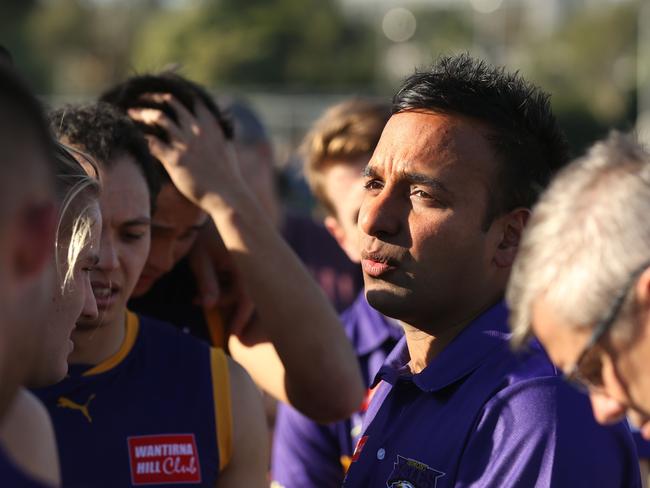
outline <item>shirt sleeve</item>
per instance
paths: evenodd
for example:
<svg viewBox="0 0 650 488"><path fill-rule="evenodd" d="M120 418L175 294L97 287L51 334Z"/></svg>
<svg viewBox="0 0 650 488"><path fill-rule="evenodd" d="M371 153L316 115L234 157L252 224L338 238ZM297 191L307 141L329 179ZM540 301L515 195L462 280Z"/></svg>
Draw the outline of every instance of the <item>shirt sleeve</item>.
<svg viewBox="0 0 650 488"><path fill-rule="evenodd" d="M327 426L318 424L304 416L289 406L281 404L278 409L274 434L272 460L272 474L273 482L271 486L275 488L334 487L340 487L343 480L344 473L341 462L341 449L338 442L336 433L346 422L334 424Z"/></svg>
<svg viewBox="0 0 650 488"><path fill-rule="evenodd" d="M470 438L459 469L457 488L494 486L505 487L592 487L596 486L619 487L641 487L638 463L629 430L624 423L606 427L598 425L594 420L588 397L574 390L558 377L537 379L521 382L503 390L486 404Z"/></svg>

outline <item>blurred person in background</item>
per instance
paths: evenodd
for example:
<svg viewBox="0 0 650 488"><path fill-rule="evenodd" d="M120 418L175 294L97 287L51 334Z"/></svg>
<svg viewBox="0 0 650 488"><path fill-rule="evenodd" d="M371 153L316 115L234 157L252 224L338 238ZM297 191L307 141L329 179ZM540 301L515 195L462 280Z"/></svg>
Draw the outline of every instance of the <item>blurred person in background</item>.
<svg viewBox="0 0 650 488"><path fill-rule="evenodd" d="M509 274L530 209L540 190L568 159L567 144L550 109L549 96L520 77L465 55L440 58L430 69L409 76L393 99L393 111L364 174L365 195L359 215L360 245L367 300L371 306L402 323L405 334L378 373L363 431L344 482L345 487L412 486L498 486L517 487L640 486L638 465L631 436L625 423L602 428L589 414L588 399L565 384L542 349L533 345L523 356L511 352L504 295Z"/></svg>
<svg viewBox="0 0 650 488"><path fill-rule="evenodd" d="M362 286L362 277L358 263L354 263L341 249L322 225L309 217L303 216L289 209L283 208L282 203L277 191L273 146L268 134L260 118L249 105L241 100L225 100L224 109L230 116L234 125L234 142L241 171L247 184L282 235L319 284L337 311L342 312L353 302Z"/></svg>
<svg viewBox="0 0 650 488"><path fill-rule="evenodd" d="M614 132L608 138L595 144L584 157L577 160L559 174L533 211L514 266L507 296L510 308L514 344L521 347L532 334L538 338L569 382L589 395L595 419L603 424L618 422L627 415L645 439L650 439L650 304L650 154L630 137ZM648 444L637 437L639 454L647 470Z"/></svg>
<svg viewBox="0 0 650 488"><path fill-rule="evenodd" d="M231 130L215 115L214 104L204 89L174 74L165 74L132 78L108 91L102 98L126 111L147 132L152 152L164 167L174 198L160 204L159 197L152 220L152 240L157 240L156 227L164 227L165 237L157 248L165 250L165 270L171 268L190 250L186 243L181 246L174 237L184 235L178 230L187 225L187 219L180 217L175 206L195 206L194 215L211 219L197 242L204 250L193 269L201 288L213 276L227 275L226 283L212 279L215 302L217 293L231 301L225 304L203 303L212 324L210 328L234 333L246 347L265 342L272 343L279 356L274 364L281 364L281 373L272 376L264 387L278 398L289 402L305 414L322 421L337 420L348 415L357 408L363 397L362 382L353 352L331 306L323 294L275 229L272 221L253 195L240 171L235 150L230 142ZM151 288L145 297L154 307L159 301L155 288ZM324 378L311 364L318 364L332 375ZM213 200L194 194L203 188ZM255 303L255 313L245 304ZM191 303L192 297L185 297L184 304ZM163 268L155 265L159 276ZM148 288L143 286L135 294Z"/></svg>
<svg viewBox="0 0 650 488"><path fill-rule="evenodd" d="M50 114L51 126L61 140L93 158L98 166L102 189L100 203L103 220L99 258L92 274L92 284L100 313L99 317L82 317L73 333L75 347L70 357L70 373L60 384L35 391L50 410L57 434L64 486L126 486L132 484L201 483L207 486L264 486L268 459L261 405L255 388L243 370L225 356L224 352L167 324L127 311L126 304L149 253L151 206L156 199L157 185L154 162L143 136L130 119L106 103L80 107L66 107Z"/></svg>
<svg viewBox="0 0 650 488"><path fill-rule="evenodd" d="M360 264L357 222L359 211L364 194L362 171L368 163L390 114L388 105L361 99L350 99L331 107L316 121L304 140L301 151L304 159L304 170L309 186L326 213L324 225L352 261ZM363 408L344 421L326 425L316 423L285 404L278 406L278 413L272 453L272 473L275 487L332 487L341 485L360 434L364 412ZM403 334L397 322L380 314L368 304L362 290L352 306L341 315L341 321L356 351L366 387L370 384L386 357Z"/></svg>

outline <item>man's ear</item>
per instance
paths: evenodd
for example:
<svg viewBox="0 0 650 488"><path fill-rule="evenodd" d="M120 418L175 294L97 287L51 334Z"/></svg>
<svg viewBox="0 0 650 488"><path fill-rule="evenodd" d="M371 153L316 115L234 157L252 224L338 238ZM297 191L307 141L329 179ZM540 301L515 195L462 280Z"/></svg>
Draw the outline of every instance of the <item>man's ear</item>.
<svg viewBox="0 0 650 488"><path fill-rule="evenodd" d="M499 218L500 222L500 235L498 245L494 257L495 264L500 268L508 268L512 266L518 251L519 245L525 226L530 215L530 210L525 208L518 208Z"/></svg>
<svg viewBox="0 0 650 488"><path fill-rule="evenodd" d="M54 250L54 243L56 228L57 214L55 206L48 202L26 206L19 212L16 218L13 232L14 238L11 249L11 256L10 263L12 276L15 284L19 286L23 283L27 284L38 278L49 261Z"/></svg>
<svg viewBox="0 0 650 488"><path fill-rule="evenodd" d="M639 317L644 323L644 327L643 334L650 334L650 265L640 275L635 288L636 299L639 309Z"/></svg>
<svg viewBox="0 0 650 488"><path fill-rule="evenodd" d="M342 227L336 218L330 215L328 215L323 222L325 227L332 236L337 242L340 247L344 249L345 243L345 233Z"/></svg>

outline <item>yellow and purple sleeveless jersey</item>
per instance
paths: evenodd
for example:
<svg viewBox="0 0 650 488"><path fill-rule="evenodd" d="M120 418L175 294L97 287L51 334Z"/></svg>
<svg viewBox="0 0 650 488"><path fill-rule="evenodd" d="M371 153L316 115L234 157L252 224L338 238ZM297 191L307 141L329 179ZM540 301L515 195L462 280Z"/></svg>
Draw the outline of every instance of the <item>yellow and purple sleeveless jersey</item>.
<svg viewBox="0 0 650 488"><path fill-rule="evenodd" d="M95 366L72 365L68 376L60 384L34 391L48 409L55 427L61 463L63 487L197 486L214 487L220 472L228 463L231 451L232 429L228 367L224 353L168 324L127 312L125 339L119 351L109 359Z"/></svg>
<svg viewBox="0 0 650 488"><path fill-rule="evenodd" d="M51 486L34 479L17 466L7 455L4 450L0 448L0 486L4 487L19 488L47 488Z"/></svg>

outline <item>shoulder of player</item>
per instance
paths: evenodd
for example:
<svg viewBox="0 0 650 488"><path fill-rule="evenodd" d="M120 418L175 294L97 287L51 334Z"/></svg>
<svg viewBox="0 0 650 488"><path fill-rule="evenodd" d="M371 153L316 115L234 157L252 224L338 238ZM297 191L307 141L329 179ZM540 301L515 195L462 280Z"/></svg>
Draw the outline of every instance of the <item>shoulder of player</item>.
<svg viewBox="0 0 650 488"><path fill-rule="evenodd" d="M226 361L228 369L232 415L232 457L220 479L220 486L263 486L269 460L268 435L265 418L265 413L262 405L261 394L246 371L231 358L227 357Z"/></svg>
<svg viewBox="0 0 650 488"><path fill-rule="evenodd" d="M52 485L60 485L59 464L54 429L48 413L43 404L29 391L21 389L14 400L6 416L0 429L0 439L7 454L16 464L32 477Z"/></svg>
<svg viewBox="0 0 650 488"><path fill-rule="evenodd" d="M247 408L249 401L252 406L259 405L261 409L262 402L260 390L256 387L251 378L244 368L232 358L226 357L227 361L232 404L233 408L233 416L237 417L238 407Z"/></svg>
<svg viewBox="0 0 650 488"><path fill-rule="evenodd" d="M261 394L260 390L256 386L244 368L231 358L227 357L232 410L233 424L234 443L241 442L241 437L248 437L251 435L259 435L261 432L253 432L259 430L261 424L261 430L265 431L265 422L256 422L256 420L265 418Z"/></svg>

